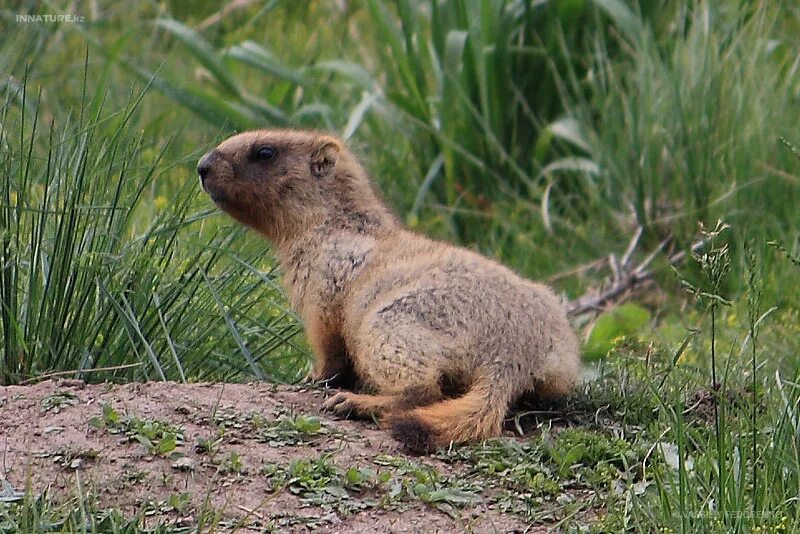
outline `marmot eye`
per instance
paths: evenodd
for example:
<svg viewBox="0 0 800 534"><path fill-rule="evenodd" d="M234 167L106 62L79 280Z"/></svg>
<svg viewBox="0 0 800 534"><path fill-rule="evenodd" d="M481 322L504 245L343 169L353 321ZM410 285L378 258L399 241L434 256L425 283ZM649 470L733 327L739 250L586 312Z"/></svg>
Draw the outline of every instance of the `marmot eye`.
<svg viewBox="0 0 800 534"><path fill-rule="evenodd" d="M258 149L257 153L258 159L264 161L268 161L274 158L277 152L275 148L270 146L266 146Z"/></svg>

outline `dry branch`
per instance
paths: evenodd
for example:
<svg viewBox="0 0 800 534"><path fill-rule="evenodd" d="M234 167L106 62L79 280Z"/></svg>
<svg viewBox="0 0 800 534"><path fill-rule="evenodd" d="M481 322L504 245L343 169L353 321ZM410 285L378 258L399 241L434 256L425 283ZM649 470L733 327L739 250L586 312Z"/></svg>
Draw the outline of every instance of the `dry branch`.
<svg viewBox="0 0 800 534"><path fill-rule="evenodd" d="M672 240L672 235L666 238L641 262L635 266L631 266L631 259L638 245L644 229L640 225L631 239L621 260L619 262L614 254L610 254L607 258L596 260L587 265L594 267L607 262L612 274L611 284L599 292L594 291L569 302L567 306L567 313L571 316L579 316L589 312L598 310L610 303L619 302L634 289L651 283L653 274L649 267L655 258L664 251L667 246ZM669 256L668 260L671 265L676 265L683 261L686 256L687 251L681 251ZM693 244L691 248L692 253L698 250L705 244L702 239ZM563 277L562 275L554 275L556 279ZM577 271L572 269L571 274Z"/></svg>

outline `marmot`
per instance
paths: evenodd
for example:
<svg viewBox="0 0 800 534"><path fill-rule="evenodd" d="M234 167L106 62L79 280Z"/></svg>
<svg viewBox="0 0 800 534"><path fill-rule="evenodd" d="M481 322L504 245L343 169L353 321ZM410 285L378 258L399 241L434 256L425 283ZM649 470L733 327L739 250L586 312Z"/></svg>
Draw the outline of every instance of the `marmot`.
<svg viewBox="0 0 800 534"><path fill-rule="evenodd" d="M353 372L365 389L375 394L343 391L324 402L324 408L345 416L378 417L411 452L426 452L438 447L499 436L509 404L525 393L550 399L570 393L578 383L580 371L579 345L560 301L548 287L524 279L499 263L467 250L408 231L388 208L354 155L336 137L312 131L256 130L232 136L200 159L197 169L203 187L218 207L274 243L292 305L303 318L315 356L312 379L327 380Z"/></svg>

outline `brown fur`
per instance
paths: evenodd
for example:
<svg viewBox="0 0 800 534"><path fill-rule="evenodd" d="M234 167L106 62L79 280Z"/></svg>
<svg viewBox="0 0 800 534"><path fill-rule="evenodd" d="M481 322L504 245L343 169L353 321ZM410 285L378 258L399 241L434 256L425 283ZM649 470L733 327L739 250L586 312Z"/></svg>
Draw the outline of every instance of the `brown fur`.
<svg viewBox="0 0 800 534"><path fill-rule="evenodd" d="M528 281L501 265L475 253L410 232L401 225L382 200L360 164L338 139L322 133L285 130L261 130L235 135L201 159L198 167L204 187L219 207L275 244L291 301L304 320L316 356L312 378L321 381L354 373L362 385L377 392L376 396L343 391L325 402L325 408L338 413L380 418L409 449L424 453L441 446L498 436L509 404L528 391L551 399L572 392L579 379L578 343L559 301L547 287Z"/></svg>

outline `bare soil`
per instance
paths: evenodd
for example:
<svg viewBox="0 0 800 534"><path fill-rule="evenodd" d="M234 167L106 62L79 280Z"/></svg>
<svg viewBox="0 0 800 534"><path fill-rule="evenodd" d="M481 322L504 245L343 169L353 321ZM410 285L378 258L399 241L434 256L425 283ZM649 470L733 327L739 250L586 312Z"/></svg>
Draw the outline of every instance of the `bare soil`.
<svg viewBox="0 0 800 534"><path fill-rule="evenodd" d="M268 473L277 466L287 467L294 459L316 459L325 456L343 472L350 468L380 470L389 469L375 459L387 456L432 467L444 477L458 480L461 467L431 458L404 457L397 443L374 423L336 419L318 410L329 393L319 389L263 384L192 384L160 383L87 385L71 381L48 381L36 385L0 387L0 475L18 489L37 495L47 490L52 498L67 500L75 496L79 488L93 495L101 508L116 508L130 515L147 506L149 520L194 525L203 510L216 513L213 530L301 532L312 530L323 532L549 532L548 527L526 525L519 516L502 512L485 500L460 506L427 503L419 499L390 501L383 490L347 491L351 498L342 506L321 504L293 490L288 483L276 488ZM167 423L179 427L183 438L172 451L161 453L121 431L117 433L102 425L104 404L120 416ZM272 422L289 413L319 417L325 433L295 444L290 437L279 435L272 441L253 431L253 421ZM214 446L197 447L198 439Z"/></svg>

